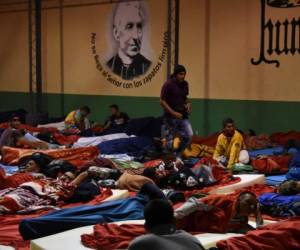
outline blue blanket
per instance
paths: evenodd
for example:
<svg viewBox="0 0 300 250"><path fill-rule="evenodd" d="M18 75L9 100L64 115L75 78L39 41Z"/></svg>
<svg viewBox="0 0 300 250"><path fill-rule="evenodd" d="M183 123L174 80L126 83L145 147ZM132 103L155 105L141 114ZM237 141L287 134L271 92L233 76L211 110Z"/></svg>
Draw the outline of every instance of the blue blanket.
<svg viewBox="0 0 300 250"><path fill-rule="evenodd" d="M274 155L282 153L284 150L284 148L280 146L278 147L270 148L255 150L249 151L249 156L252 158L254 158L258 156L259 155Z"/></svg>
<svg viewBox="0 0 300 250"><path fill-rule="evenodd" d="M278 146L278 147L262 149L249 151L249 155L251 158L255 158L259 155L281 155L285 153L294 154L298 152L299 151L295 148L289 148L287 152L286 151L284 147L280 146Z"/></svg>
<svg viewBox="0 0 300 250"><path fill-rule="evenodd" d="M81 206L59 210L40 217L22 220L19 226L19 230L24 240L29 240L47 236L68 230L84 226L97 224L98 223L106 223L118 221L144 219L143 211L147 201L142 195L138 195L137 197L105 202L98 205L90 206Z"/></svg>
<svg viewBox="0 0 300 250"><path fill-rule="evenodd" d="M2 168L6 174L11 175L16 173L17 171L18 173L19 167L17 166L12 166L4 165L0 163L0 168Z"/></svg>
<svg viewBox="0 0 300 250"><path fill-rule="evenodd" d="M300 152L296 152L298 153L294 154L289 164L289 169L287 174L286 175L286 179L291 180L293 180L300 181Z"/></svg>
<svg viewBox="0 0 300 250"><path fill-rule="evenodd" d="M268 176L266 177L266 181L267 185L273 186L277 186L281 183L286 180L286 175L284 174L282 175L278 175Z"/></svg>
<svg viewBox="0 0 300 250"><path fill-rule="evenodd" d="M262 211L271 215L271 216L288 217L297 215L298 217L300 214L300 195L283 195L276 193L263 193L258 199L261 205Z"/></svg>
<svg viewBox="0 0 300 250"><path fill-rule="evenodd" d="M129 138L124 138L107 141L101 143L97 146L99 149L101 154L126 154L139 157L144 155L144 153L152 147L153 143L152 139L149 137L131 137Z"/></svg>

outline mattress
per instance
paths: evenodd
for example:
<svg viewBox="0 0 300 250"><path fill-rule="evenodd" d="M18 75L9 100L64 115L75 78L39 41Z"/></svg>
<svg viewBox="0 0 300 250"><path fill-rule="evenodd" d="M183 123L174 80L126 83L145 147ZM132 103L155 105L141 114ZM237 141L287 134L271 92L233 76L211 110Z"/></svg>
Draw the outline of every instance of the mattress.
<svg viewBox="0 0 300 250"><path fill-rule="evenodd" d="M247 187L252 185L259 184L265 184L265 176L261 174L246 174L242 175L233 175L236 177L240 177L241 179L241 181L233 184L220 187L217 188L210 191L211 194L226 194L234 192L236 190Z"/></svg>
<svg viewBox="0 0 300 250"><path fill-rule="evenodd" d="M75 250L88 249L81 244L81 240L80 235L93 232L93 226L86 226L84 227L78 228L53 235L37 239L31 241L30 248L32 250L40 250L44 249L51 250L61 250L70 249ZM241 181L237 183L231 185L223 186L211 191L211 193L222 194L230 193L238 189L242 188L256 184L265 184L265 175L253 175L247 174L245 175L235 175L236 177L240 177ZM208 248L214 246L215 246L216 242L220 240L227 239L234 236L239 236L239 234L218 234L206 233L204 234L196 235L204 247ZM129 196L129 192L126 190L113 190L113 195L105 200L119 199L124 198ZM114 222L117 224L125 224L123 223L132 224L142 224L145 222L142 220L133 220L135 221L130 221Z"/></svg>
<svg viewBox="0 0 300 250"><path fill-rule="evenodd" d="M30 245L30 249L33 250L64 250L68 249L77 250L83 250L91 249L86 247L81 243L81 235L84 234L89 234L93 232L93 227L95 226L91 225L93 226L87 226L74 229L70 230L60 233L45 237L37 239L31 241ZM115 222L115 224L144 224L144 220L128 220L130 221Z"/></svg>
<svg viewBox="0 0 300 250"><path fill-rule="evenodd" d="M113 194L109 197L104 200L105 201L109 201L121 199L129 197L129 191L127 190L112 189Z"/></svg>
<svg viewBox="0 0 300 250"><path fill-rule="evenodd" d="M10 246L6 246L0 245L0 250L13 250L16 249Z"/></svg>
<svg viewBox="0 0 300 250"><path fill-rule="evenodd" d="M88 234L93 232L93 226L87 226L78 228L53 235L41 238L31 241L30 248L32 250L63 250L67 249L78 250L85 250L90 249L82 245L80 236L83 234ZM207 249L211 247L215 247L217 242L220 240L224 240L236 236L243 236L240 234L229 233L225 234L205 233L203 234L199 234L194 236L202 243L202 245ZM144 224L144 220L132 220L130 221L115 222L115 224ZM255 222L250 220L249 224L255 227ZM273 221L265 221L265 224L274 223Z"/></svg>

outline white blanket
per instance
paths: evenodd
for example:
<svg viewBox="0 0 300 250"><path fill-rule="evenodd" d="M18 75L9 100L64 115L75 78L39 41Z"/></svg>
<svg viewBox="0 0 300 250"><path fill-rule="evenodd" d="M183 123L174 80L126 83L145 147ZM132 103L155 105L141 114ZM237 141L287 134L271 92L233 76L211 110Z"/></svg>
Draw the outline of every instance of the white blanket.
<svg viewBox="0 0 300 250"><path fill-rule="evenodd" d="M118 133L114 134L111 134L102 136L92 137L82 137L78 139L78 141L74 143L72 147L75 148L91 146L96 146L103 142L112 140L117 139L135 137L133 136L128 136L127 134L123 133Z"/></svg>

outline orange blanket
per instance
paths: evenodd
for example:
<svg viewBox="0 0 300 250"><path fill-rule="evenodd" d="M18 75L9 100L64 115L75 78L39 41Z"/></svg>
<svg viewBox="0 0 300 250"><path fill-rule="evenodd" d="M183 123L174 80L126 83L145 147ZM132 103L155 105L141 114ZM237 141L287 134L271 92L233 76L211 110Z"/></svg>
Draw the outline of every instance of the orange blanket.
<svg viewBox="0 0 300 250"><path fill-rule="evenodd" d="M69 161L72 164L80 168L86 161L90 161L94 159L99 155L99 151L97 147L88 147L72 149L39 150L25 149L16 148L8 147L2 147L3 156L2 163L9 165L18 165L22 159L31 155L36 152L40 152L50 156L56 159L61 159Z"/></svg>

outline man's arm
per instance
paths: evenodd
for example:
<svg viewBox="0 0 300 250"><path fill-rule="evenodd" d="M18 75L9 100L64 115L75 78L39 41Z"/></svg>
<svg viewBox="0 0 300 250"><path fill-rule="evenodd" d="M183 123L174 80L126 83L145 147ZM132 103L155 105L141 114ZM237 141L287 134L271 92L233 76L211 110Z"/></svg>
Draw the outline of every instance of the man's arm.
<svg viewBox="0 0 300 250"><path fill-rule="evenodd" d="M185 105L186 107L186 111L187 109L188 114L191 114L192 109L192 105L190 101L188 100L187 100Z"/></svg>
<svg viewBox="0 0 300 250"><path fill-rule="evenodd" d="M107 130L111 125L111 121L107 121L104 126L103 129L103 130Z"/></svg>
<svg viewBox="0 0 300 250"><path fill-rule="evenodd" d="M232 138L232 140L234 140L232 144L232 147L230 151L230 156L228 160L228 168L232 168L233 165L238 162L239 156L243 143L243 138L241 137L239 138Z"/></svg>
<svg viewBox="0 0 300 250"><path fill-rule="evenodd" d="M183 117L184 116L180 113L175 111L169 106L165 100L161 99L160 100L160 104L166 111L167 112L173 116L174 117L178 119L182 119Z"/></svg>
<svg viewBox="0 0 300 250"><path fill-rule="evenodd" d="M219 135L218 140L217 138L217 143L214 151L213 158L213 159L218 160L219 160L220 157L224 154L223 149L222 140L221 136L223 135Z"/></svg>
<svg viewBox="0 0 300 250"><path fill-rule="evenodd" d="M75 186L76 186L80 185L83 180L85 180L86 177L87 179L88 173L89 172L85 171L81 173L70 183Z"/></svg>

